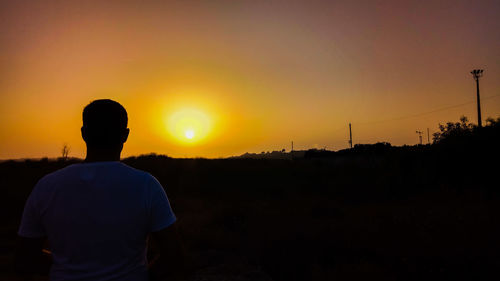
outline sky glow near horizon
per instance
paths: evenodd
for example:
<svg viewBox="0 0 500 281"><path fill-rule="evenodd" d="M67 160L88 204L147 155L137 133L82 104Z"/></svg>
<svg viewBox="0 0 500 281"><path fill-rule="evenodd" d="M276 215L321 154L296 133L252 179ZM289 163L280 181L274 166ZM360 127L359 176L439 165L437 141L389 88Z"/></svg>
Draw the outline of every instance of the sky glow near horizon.
<svg viewBox="0 0 500 281"><path fill-rule="evenodd" d="M84 106L94 99L111 98L121 103L128 110L130 135L123 152L124 157L152 152L177 157L223 157L245 153L289 149L293 139L295 149L322 148L337 150L348 147L348 123L352 122L354 143L390 142L394 145L417 144L417 130L435 132L439 123L458 120L463 114L476 123L475 84L469 71L477 67L485 70L481 80L482 118L500 117L500 1L490 1L224 1L0 1L0 159L35 157L58 157L64 142L71 146L70 157L85 157L85 145L80 135L81 115ZM433 110L465 103L465 105L438 111Z"/></svg>

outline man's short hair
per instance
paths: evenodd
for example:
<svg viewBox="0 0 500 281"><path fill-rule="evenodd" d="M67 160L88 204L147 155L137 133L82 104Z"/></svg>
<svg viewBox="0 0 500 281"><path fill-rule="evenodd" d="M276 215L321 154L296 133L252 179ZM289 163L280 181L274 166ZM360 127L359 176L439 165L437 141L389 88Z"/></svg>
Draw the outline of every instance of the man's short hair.
<svg viewBox="0 0 500 281"><path fill-rule="evenodd" d="M82 116L83 122L82 130L85 130L85 140L88 145L97 146L112 146L122 144L124 133L127 128L128 118L125 108L117 102L109 99L101 99L99 100L94 100L84 108Z"/></svg>

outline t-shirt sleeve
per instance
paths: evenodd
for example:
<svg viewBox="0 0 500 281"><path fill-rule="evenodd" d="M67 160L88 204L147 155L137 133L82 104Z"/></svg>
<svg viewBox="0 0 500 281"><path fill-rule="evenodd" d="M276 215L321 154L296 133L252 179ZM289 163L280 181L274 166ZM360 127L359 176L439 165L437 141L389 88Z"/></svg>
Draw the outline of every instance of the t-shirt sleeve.
<svg viewBox="0 0 500 281"><path fill-rule="evenodd" d="M29 196L26 202L24 209L20 226L18 231L18 235L23 237L32 238L42 237L46 235L44 228L42 224L39 210L37 208L37 200L36 195L37 185L35 187Z"/></svg>
<svg viewBox="0 0 500 281"><path fill-rule="evenodd" d="M150 232L155 232L165 228L172 224L176 221L176 217L172 209L166 193L165 191L157 179L151 176L153 178L149 181L151 185L150 187L152 191L151 194L151 204L150 208L151 212L150 221Z"/></svg>

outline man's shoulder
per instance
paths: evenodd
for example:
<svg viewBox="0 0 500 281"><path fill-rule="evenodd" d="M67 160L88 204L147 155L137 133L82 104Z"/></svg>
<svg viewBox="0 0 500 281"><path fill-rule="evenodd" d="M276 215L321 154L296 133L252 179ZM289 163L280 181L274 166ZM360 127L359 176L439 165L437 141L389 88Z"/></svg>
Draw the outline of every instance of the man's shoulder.
<svg viewBox="0 0 500 281"><path fill-rule="evenodd" d="M130 173L141 179L146 185L146 187L153 188L159 188L164 189L159 181L159 180L150 173L146 171L142 170L129 166L122 162L120 162Z"/></svg>
<svg viewBox="0 0 500 281"><path fill-rule="evenodd" d="M154 181L155 179L150 173L130 166L122 162L117 161L112 163L97 162L89 163L80 163L72 164L43 176L36 185L41 186L49 186L62 181L73 181L78 179L82 179L86 177L92 177L94 172L99 171L106 171L106 173L118 175L122 178L131 180L148 181Z"/></svg>
<svg viewBox="0 0 500 281"><path fill-rule="evenodd" d="M147 172L143 170L138 169L128 165L123 162L118 162L118 163L121 167L123 169L135 174L143 176L151 176L150 173Z"/></svg>
<svg viewBox="0 0 500 281"><path fill-rule="evenodd" d="M149 173L149 172L132 167L122 162L118 162L120 167L121 171L135 177L143 178L147 180L150 180L155 178Z"/></svg>
<svg viewBox="0 0 500 281"><path fill-rule="evenodd" d="M63 177L64 175L68 173L68 171L76 164L72 164L57 170L49 173L45 175L41 178L40 179L37 184L38 186L45 185L49 185L53 182L59 178Z"/></svg>
<svg viewBox="0 0 500 281"><path fill-rule="evenodd" d="M129 175L134 178L141 182L147 186L154 185L157 181L155 177L150 173L146 171L142 170L129 166L124 163L120 162Z"/></svg>
<svg viewBox="0 0 500 281"><path fill-rule="evenodd" d="M120 167L116 170L116 174L120 179L121 182L126 181L125 185L136 186L141 186L144 191L151 192L151 190L162 189L163 188L159 181L149 172L132 167L122 162L118 162Z"/></svg>

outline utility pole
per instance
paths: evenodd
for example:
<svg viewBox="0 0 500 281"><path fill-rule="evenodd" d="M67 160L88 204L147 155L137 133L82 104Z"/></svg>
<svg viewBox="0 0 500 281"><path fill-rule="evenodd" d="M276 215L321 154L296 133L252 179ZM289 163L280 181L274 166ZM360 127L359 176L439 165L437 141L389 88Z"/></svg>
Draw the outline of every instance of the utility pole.
<svg viewBox="0 0 500 281"><path fill-rule="evenodd" d="M428 144L430 144L430 139L429 128L427 128Z"/></svg>
<svg viewBox="0 0 500 281"><path fill-rule="evenodd" d="M422 132L417 130L416 132L419 136L419 142L421 146L422 144Z"/></svg>
<svg viewBox="0 0 500 281"><path fill-rule="evenodd" d="M352 135L351 123L349 123L349 135L350 137L349 142L351 150L353 148Z"/></svg>
<svg viewBox="0 0 500 281"><path fill-rule="evenodd" d="M481 128L482 128L481 114L480 101L479 82L479 78L482 77L483 73L484 70L480 69L474 69L471 73L473 76L476 82L477 96L477 104L478 122L478 127Z"/></svg>
<svg viewBox="0 0 500 281"><path fill-rule="evenodd" d="M294 148L294 143L295 142L291 141L291 152L293 152Z"/></svg>

